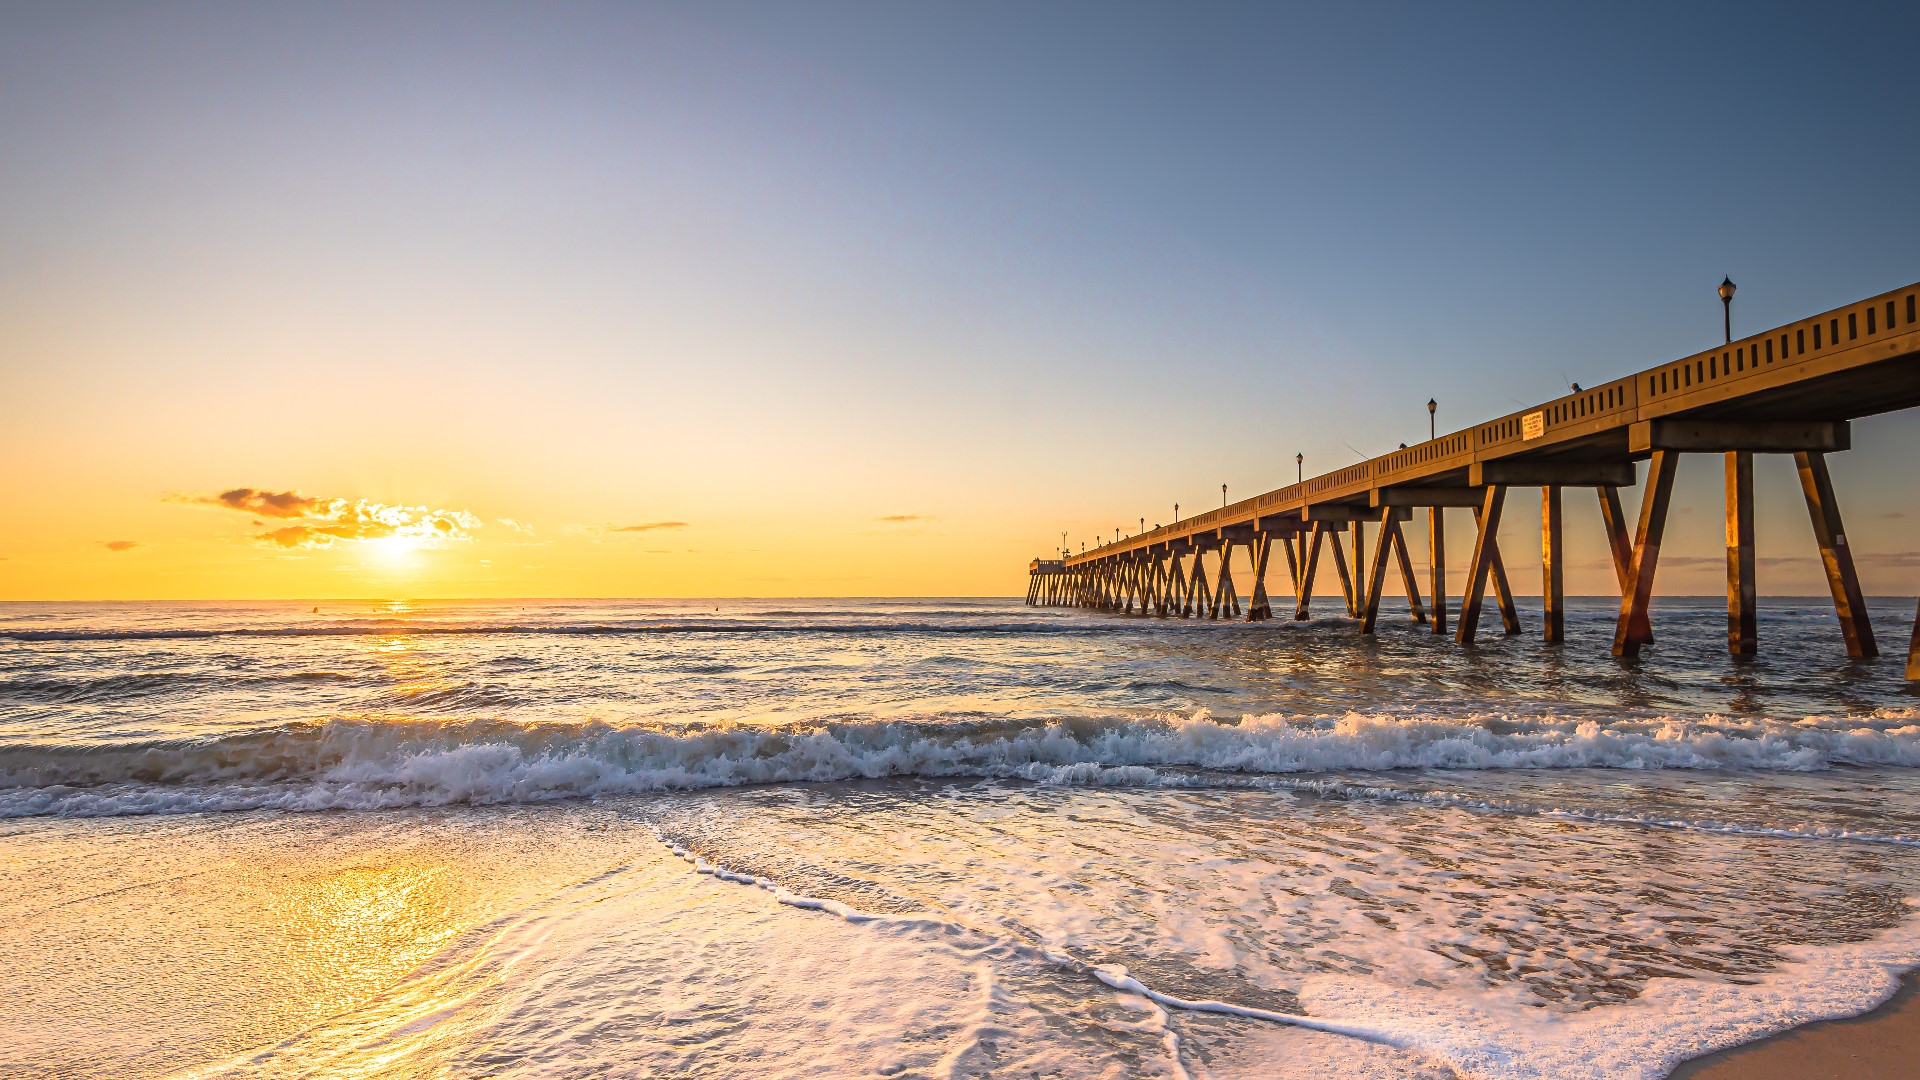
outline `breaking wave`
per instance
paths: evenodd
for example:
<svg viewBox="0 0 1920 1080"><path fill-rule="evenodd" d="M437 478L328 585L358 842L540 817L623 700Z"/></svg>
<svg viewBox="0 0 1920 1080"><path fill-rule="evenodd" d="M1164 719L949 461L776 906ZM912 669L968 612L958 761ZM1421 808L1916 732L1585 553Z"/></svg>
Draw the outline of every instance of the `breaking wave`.
<svg viewBox="0 0 1920 1080"><path fill-rule="evenodd" d="M1203 711L1151 719L844 721L774 729L735 724L670 727L459 720L337 719L222 737L99 745L20 744L0 749L0 817L159 814L255 809L309 810L529 802L740 785L898 777L982 777L1067 785L1205 787L1177 770L1205 770L1226 779L1290 774L1408 769L1540 769L1577 768L1807 771L1842 766L1920 766L1920 719L1909 709L1851 718L1813 717L1797 721L1721 718L1599 721L1545 717L1252 716L1222 722Z"/></svg>

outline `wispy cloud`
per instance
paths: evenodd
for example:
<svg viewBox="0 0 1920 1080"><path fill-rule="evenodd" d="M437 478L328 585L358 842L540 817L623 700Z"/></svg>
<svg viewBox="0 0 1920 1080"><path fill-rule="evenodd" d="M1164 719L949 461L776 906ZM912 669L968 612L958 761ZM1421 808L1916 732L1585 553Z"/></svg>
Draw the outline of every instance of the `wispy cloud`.
<svg viewBox="0 0 1920 1080"><path fill-rule="evenodd" d="M174 497L170 501L227 508L253 516L253 525L262 525L261 517L295 522L255 535L257 541L281 549L325 548L337 544L403 538L429 542L469 540L482 523L477 516L465 510L387 504L361 499L310 497L293 490L277 492L245 487L229 489L212 496Z"/></svg>
<svg viewBox="0 0 1920 1080"><path fill-rule="evenodd" d="M275 492L247 487L226 490L211 496L189 496L175 497L172 501L223 507L267 518L294 519L309 517L324 517L345 500L307 497L294 490Z"/></svg>
<svg viewBox="0 0 1920 1080"><path fill-rule="evenodd" d="M1920 565L1920 552L1910 551L1871 553L1862 553L1855 551L1853 556L1857 564L1879 567L1895 567L1904 568Z"/></svg>
<svg viewBox="0 0 1920 1080"><path fill-rule="evenodd" d="M663 530L683 529L690 527L690 523L679 521L661 521L622 526L611 526L606 531L614 533L639 533Z"/></svg>
<svg viewBox="0 0 1920 1080"><path fill-rule="evenodd" d="M881 522L890 523L908 523L933 520L933 516L917 514L898 514L882 516L876 519Z"/></svg>
<svg viewBox="0 0 1920 1080"><path fill-rule="evenodd" d="M101 541L101 546L112 552L125 552L140 546L139 542L131 540L123 540Z"/></svg>
<svg viewBox="0 0 1920 1080"><path fill-rule="evenodd" d="M1726 564L1725 556L1691 556L1667 555L1659 558L1655 569L1689 569L1701 567L1713 567L1724 568Z"/></svg>

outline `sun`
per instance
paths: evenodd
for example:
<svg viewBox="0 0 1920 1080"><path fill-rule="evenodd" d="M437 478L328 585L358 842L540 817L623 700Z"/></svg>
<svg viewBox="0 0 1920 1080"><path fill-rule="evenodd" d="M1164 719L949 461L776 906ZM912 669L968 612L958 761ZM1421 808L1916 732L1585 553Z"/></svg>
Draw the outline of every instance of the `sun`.
<svg viewBox="0 0 1920 1080"><path fill-rule="evenodd" d="M423 538L400 533L365 541L364 546L372 560L392 569L406 569L417 564L424 545Z"/></svg>

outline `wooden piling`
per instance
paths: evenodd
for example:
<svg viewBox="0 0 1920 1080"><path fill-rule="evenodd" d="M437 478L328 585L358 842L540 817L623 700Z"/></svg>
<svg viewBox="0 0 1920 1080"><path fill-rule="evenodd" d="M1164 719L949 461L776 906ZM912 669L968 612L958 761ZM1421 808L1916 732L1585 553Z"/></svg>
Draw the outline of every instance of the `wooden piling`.
<svg viewBox="0 0 1920 1080"><path fill-rule="evenodd" d="M1358 617L1365 602L1364 583L1368 580L1366 556L1365 522L1357 518L1348 524L1352 541L1352 587L1348 596L1349 616Z"/></svg>
<svg viewBox="0 0 1920 1080"><path fill-rule="evenodd" d="M1561 488L1557 486L1542 487L1543 614L1544 618L1543 637L1547 643L1558 644L1564 641L1564 555Z"/></svg>
<svg viewBox="0 0 1920 1080"><path fill-rule="evenodd" d="M1650 603L1660 546L1668 511L1678 459L1676 451L1654 450L1650 461L1632 553L1627 584L1624 589L1612 652L1617 657L1632 658L1637 656L1642 646L1651 640L1650 621Z"/></svg>
<svg viewBox="0 0 1920 1080"><path fill-rule="evenodd" d="M1231 565L1234 542L1232 538L1223 536L1221 540L1220 561L1215 584L1215 591L1209 610L1209 618L1216 619L1221 617L1223 610L1230 619L1238 607L1237 591L1233 582Z"/></svg>
<svg viewBox="0 0 1920 1080"><path fill-rule="evenodd" d="M1910 681L1920 681L1920 609L1917 608L1914 626L1910 639L1910 649L1905 671L1905 678Z"/></svg>
<svg viewBox="0 0 1920 1080"><path fill-rule="evenodd" d="M1491 579L1494 588L1498 610L1502 618L1503 632L1509 637L1521 632L1522 627L1514 597L1498 543L1497 532L1489 538Z"/></svg>
<svg viewBox="0 0 1920 1080"><path fill-rule="evenodd" d="M1191 615L1196 614L1205 615L1204 598L1210 597L1211 591L1204 564L1205 550L1196 548L1194 566L1189 582L1189 589L1186 601L1183 605L1183 614Z"/></svg>
<svg viewBox="0 0 1920 1080"><path fill-rule="evenodd" d="M1596 487L1599 500L1604 529L1620 589L1624 593L1629 587L1632 556L1632 541L1626 526L1617 489L1609 486Z"/></svg>
<svg viewBox="0 0 1920 1080"><path fill-rule="evenodd" d="M1437 636L1446 634L1448 621L1447 604L1445 538L1443 508L1436 506L1428 508L1430 574L1432 598L1432 621L1433 631Z"/></svg>
<svg viewBox="0 0 1920 1080"><path fill-rule="evenodd" d="M1316 522L1311 525L1310 535L1302 539L1307 548L1302 560L1304 564L1296 592L1295 620L1304 621L1310 618L1310 606L1319 555L1324 533L1324 524Z"/></svg>
<svg viewBox="0 0 1920 1080"><path fill-rule="evenodd" d="M1250 559L1252 566L1252 592L1246 614L1247 621L1262 621L1271 618L1271 608L1264 580L1267 569L1273 535L1263 532L1256 532L1249 546Z"/></svg>
<svg viewBox="0 0 1920 1080"><path fill-rule="evenodd" d="M1391 552L1394 521L1392 508L1384 510L1370 573L1365 580L1365 594L1362 606L1360 631L1362 635L1374 634L1380 598L1384 587L1385 571ZM1356 540L1362 536L1359 522L1354 522ZM1356 554L1356 566L1361 561Z"/></svg>
<svg viewBox="0 0 1920 1080"><path fill-rule="evenodd" d="M1427 618L1405 538L1398 519L1390 517L1385 527L1393 533L1392 543L1410 610L1410 615L1416 623L1425 624Z"/></svg>
<svg viewBox="0 0 1920 1080"><path fill-rule="evenodd" d="M1356 615L1358 611L1357 596L1357 581L1350 575L1342 544L1340 532L1330 529L1325 532L1336 572L1340 580L1348 616Z"/></svg>
<svg viewBox="0 0 1920 1080"><path fill-rule="evenodd" d="M1856 658L1869 658L1879 655L1823 453L1802 451L1794 454L1805 497L1849 656Z"/></svg>
<svg viewBox="0 0 1920 1080"><path fill-rule="evenodd" d="M1461 609L1456 641L1461 644L1470 644L1475 640L1480 612L1489 578L1497 555L1496 537L1506 492L1503 485L1488 485L1485 489L1482 507L1476 515L1477 532L1475 546L1468 573L1468 582Z"/></svg>
<svg viewBox="0 0 1920 1080"><path fill-rule="evenodd" d="M1740 657L1753 656L1757 649L1757 591L1755 573L1755 545L1753 491L1753 456L1751 451L1730 451L1725 453L1726 542L1728 619L1728 646L1730 654Z"/></svg>

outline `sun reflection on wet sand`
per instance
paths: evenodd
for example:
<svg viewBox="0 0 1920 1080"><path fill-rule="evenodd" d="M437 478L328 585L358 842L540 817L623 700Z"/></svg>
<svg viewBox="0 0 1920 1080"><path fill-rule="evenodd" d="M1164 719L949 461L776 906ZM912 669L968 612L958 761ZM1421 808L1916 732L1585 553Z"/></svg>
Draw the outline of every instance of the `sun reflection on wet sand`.
<svg viewBox="0 0 1920 1080"><path fill-rule="evenodd" d="M143 1075L195 1068L277 1042L326 1018L366 1008L424 965L457 965L485 952L489 921L605 868L624 846L598 829L599 814L512 807L489 814L503 837L454 812L298 817L247 815L81 822L48 820L16 825L0 863L0 968L12 973L0 986L0 1075Z"/></svg>

